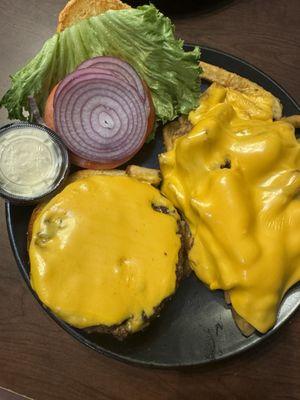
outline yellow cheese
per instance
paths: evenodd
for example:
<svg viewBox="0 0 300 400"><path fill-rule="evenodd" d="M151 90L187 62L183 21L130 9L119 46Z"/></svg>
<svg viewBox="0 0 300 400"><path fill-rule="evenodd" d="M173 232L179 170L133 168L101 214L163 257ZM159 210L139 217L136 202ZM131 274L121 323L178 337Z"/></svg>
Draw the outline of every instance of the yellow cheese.
<svg viewBox="0 0 300 400"><path fill-rule="evenodd" d="M30 246L31 284L41 300L57 315L75 327L82 328L98 325L110 326L120 324L128 319L128 330L135 331L143 327L143 314L150 317L161 302L176 290L176 265L178 261L178 253L181 246L180 237L177 233L179 216L169 201L150 185L125 176L92 176L70 184L47 204L34 222L32 238ZM152 204L170 209L170 214L164 214L153 209Z"/></svg>
<svg viewBox="0 0 300 400"><path fill-rule="evenodd" d="M250 93L246 95L232 89L213 84L202 97L199 108L188 116L194 128L187 134L177 139L172 150L159 156L163 178L162 192L184 213L190 226L194 242L189 254L191 265L198 277L212 289L221 289L229 291L232 304L236 312L263 334L275 324L279 305L286 291L300 279L300 145L296 140L294 128L286 122L273 122L271 105L261 100L257 102L255 96Z"/></svg>

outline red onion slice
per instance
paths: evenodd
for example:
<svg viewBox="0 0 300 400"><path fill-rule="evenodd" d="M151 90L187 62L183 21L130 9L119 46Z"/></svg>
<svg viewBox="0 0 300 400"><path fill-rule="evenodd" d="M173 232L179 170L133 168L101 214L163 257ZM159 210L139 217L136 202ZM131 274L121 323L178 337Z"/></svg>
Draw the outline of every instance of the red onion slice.
<svg viewBox="0 0 300 400"><path fill-rule="evenodd" d="M149 132L149 125L153 126L154 118L148 95L146 105L135 87L119 76L111 71L100 68L85 68L76 71L69 75L61 82L56 91L54 101L54 120L56 130L72 153L76 156L77 164L82 165L87 163L79 163L78 158L89 162L97 168L113 168L124 163L135 155L145 141ZM141 82L145 93L146 89Z"/></svg>
<svg viewBox="0 0 300 400"><path fill-rule="evenodd" d="M132 66L126 62L118 58L109 56L98 56L100 57L95 57L91 59L87 60L80 65L77 69L90 68L99 68L104 69L110 71L117 76L118 76L136 88L138 92L145 102L147 98L144 87L140 78L138 74Z"/></svg>

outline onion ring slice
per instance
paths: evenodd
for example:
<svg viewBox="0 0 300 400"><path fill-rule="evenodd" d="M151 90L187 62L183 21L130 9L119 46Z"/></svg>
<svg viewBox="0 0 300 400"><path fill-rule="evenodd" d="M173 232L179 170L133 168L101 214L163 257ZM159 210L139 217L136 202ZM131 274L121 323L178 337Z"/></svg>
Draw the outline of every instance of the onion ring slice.
<svg viewBox="0 0 300 400"><path fill-rule="evenodd" d="M147 137L153 128L155 117L154 110L149 89L140 79L144 94L144 101L136 87L131 85L128 80L109 69L88 67L79 69L66 77L59 85L54 96L54 122L56 131L60 135L71 152L71 158L74 164L87 168L103 168L110 169L125 163L137 153L144 143Z"/></svg>

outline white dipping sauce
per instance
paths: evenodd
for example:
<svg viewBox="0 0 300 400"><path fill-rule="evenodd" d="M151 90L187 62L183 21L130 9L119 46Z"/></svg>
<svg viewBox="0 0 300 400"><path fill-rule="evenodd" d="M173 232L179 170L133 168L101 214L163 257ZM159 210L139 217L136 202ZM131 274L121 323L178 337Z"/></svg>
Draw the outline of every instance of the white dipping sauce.
<svg viewBox="0 0 300 400"><path fill-rule="evenodd" d="M62 155L59 147L52 140L47 132L37 128L30 126L29 127L13 128L0 136L0 184L5 191L16 196L31 198L40 196L49 191L59 175L62 163Z"/></svg>

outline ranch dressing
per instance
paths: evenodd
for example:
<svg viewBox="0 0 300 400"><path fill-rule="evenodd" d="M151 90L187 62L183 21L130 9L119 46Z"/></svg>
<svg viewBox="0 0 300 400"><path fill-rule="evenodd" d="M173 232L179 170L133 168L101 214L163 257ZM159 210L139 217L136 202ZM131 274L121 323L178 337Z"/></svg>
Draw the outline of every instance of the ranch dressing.
<svg viewBox="0 0 300 400"><path fill-rule="evenodd" d="M13 126L0 136L0 184L3 190L14 196L26 198L33 198L41 196L49 191L54 184L60 173L63 159L60 147L58 145L45 130L39 128L31 125L16 128Z"/></svg>

